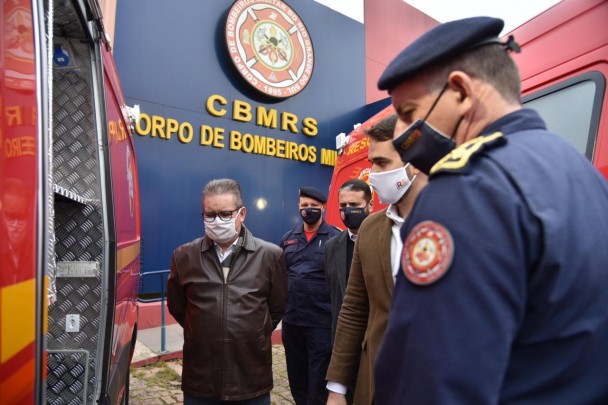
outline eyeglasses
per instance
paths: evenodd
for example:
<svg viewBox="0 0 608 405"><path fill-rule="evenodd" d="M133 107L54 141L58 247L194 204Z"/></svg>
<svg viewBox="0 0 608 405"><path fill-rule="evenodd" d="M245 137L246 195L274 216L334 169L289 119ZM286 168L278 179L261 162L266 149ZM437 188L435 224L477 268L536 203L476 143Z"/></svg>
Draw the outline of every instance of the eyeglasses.
<svg viewBox="0 0 608 405"><path fill-rule="evenodd" d="M217 216L218 217L219 217L221 221L227 222L231 220L233 217L234 213L239 211L242 207L231 211L211 212L202 212L202 216L204 221L207 222L213 222Z"/></svg>

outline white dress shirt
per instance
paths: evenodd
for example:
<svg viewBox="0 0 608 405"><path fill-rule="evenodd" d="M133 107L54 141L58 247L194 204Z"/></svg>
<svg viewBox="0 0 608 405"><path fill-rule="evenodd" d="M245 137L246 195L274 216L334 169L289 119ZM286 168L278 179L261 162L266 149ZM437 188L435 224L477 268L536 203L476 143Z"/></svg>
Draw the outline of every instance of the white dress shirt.
<svg viewBox="0 0 608 405"><path fill-rule="evenodd" d="M392 268L393 282L395 283L397 274L399 270L401 261L401 256L403 245L403 243L401 239L400 230L405 220L405 219L399 216L396 205L390 205L386 212L387 217L392 220L393 224L391 228L392 233L391 240L391 264Z"/></svg>

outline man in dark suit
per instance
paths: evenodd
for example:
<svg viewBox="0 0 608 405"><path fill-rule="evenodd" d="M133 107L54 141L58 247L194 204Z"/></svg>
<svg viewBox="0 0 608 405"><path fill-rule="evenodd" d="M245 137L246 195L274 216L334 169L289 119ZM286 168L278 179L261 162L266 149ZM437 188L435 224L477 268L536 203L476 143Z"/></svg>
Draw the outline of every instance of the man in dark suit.
<svg viewBox="0 0 608 405"><path fill-rule="evenodd" d="M365 181L358 179L352 179L345 182L339 189L338 196L340 211L340 216L347 229L327 242L325 248L325 272L330 292L332 321L332 344L333 344L337 323L338 315L341 307L350 269L355 241L360 225L372 210L373 204L370 186Z"/></svg>
<svg viewBox="0 0 608 405"><path fill-rule="evenodd" d="M392 143L393 132L405 130L395 115L391 115L366 131L370 138L368 159L371 163L370 184L378 195L381 203L390 204L387 208L369 216L360 227L354 249L350 272L343 303L339 314L332 355L326 378L329 395L327 404L343 405L349 403L349 387L355 378L354 403L358 405L368 405L372 403L374 392L374 365L387 324L395 276L399 268L402 245L399 229L411 209L418 194L426 184L427 177L408 164L404 165Z"/></svg>

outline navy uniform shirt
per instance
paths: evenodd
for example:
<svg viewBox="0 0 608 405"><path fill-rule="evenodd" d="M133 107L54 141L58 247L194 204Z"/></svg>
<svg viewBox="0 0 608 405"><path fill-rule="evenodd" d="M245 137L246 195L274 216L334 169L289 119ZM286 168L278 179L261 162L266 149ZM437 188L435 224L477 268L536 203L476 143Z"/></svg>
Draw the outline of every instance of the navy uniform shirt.
<svg viewBox="0 0 608 405"><path fill-rule="evenodd" d="M608 183L591 164L560 137L548 132L536 111L521 110L501 118L483 131L485 137L459 147L448 161L432 174L429 184L422 192L402 229L405 258L397 278L386 336L376 364L376 403L384 405L419 404L585 404L608 403ZM424 240L417 232L430 224L444 232L431 247L442 251L434 265L442 276L429 284L403 271L425 262Z"/></svg>
<svg viewBox="0 0 608 405"><path fill-rule="evenodd" d="M284 235L280 245L284 250L288 275L289 298L283 321L292 325L314 327L331 328L331 320L330 298L324 268L325 243L330 239L341 232L337 229L323 221L314 236L307 242L302 223L298 225Z"/></svg>

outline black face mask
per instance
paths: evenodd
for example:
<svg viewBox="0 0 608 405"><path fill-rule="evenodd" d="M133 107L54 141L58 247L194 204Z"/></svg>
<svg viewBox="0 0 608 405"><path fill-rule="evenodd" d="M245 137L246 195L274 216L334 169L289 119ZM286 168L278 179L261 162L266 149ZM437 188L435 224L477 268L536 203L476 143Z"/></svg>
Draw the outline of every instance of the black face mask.
<svg viewBox="0 0 608 405"><path fill-rule="evenodd" d="M458 122L453 132L451 137L447 137L427 123L426 120L447 88L446 84L433 103L429 111L423 119L415 121L405 132L393 141L394 146L404 163L410 163L415 167L425 174L428 175L432 167L442 158L456 148L456 143L452 139L462 119L462 117Z"/></svg>
<svg viewBox="0 0 608 405"><path fill-rule="evenodd" d="M364 219L368 216L368 212L366 211L365 207L344 207L340 208L341 218L345 226L350 229L358 229L362 223Z"/></svg>
<svg viewBox="0 0 608 405"><path fill-rule="evenodd" d="M321 208L315 208L307 207L309 208L304 208L300 209L300 214L304 222L308 224L314 224L320 219L322 211Z"/></svg>

